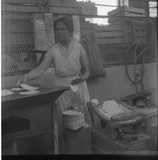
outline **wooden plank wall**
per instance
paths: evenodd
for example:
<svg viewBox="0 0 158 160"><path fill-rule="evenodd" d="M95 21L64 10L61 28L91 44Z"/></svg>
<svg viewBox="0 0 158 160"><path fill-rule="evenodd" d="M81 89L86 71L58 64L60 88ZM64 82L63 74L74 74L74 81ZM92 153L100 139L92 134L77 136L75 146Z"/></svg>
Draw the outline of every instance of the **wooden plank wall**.
<svg viewBox="0 0 158 160"><path fill-rule="evenodd" d="M41 10L37 4L40 0L2 0L2 15L2 55L5 57L6 54L10 56L16 61L21 62L26 56L26 54L32 56L31 52L30 51L35 48L34 47L34 33L33 28L34 30L33 23L33 18L35 13L41 13ZM58 6L51 6L48 11L57 14L63 13L62 14L78 13L80 12L78 8L72 7L67 6L66 8L62 7ZM47 6L43 11L48 12Z"/></svg>
<svg viewBox="0 0 158 160"><path fill-rule="evenodd" d="M109 19L108 18L109 24L110 25L105 26L101 26L93 25L93 28L88 22L84 23L82 31L84 35L92 29L95 34L97 43L99 46L101 52L106 64L119 64L130 63L134 62L134 49L133 52L132 50L133 54L132 53L127 56L127 52L128 48L131 44L135 42L150 48L146 50L145 54L145 62L150 62L155 60L155 54L153 50L153 44L152 46L153 36L155 33L152 29L152 24L155 25L154 23L143 18L147 16L147 12L146 12L145 8L137 8L129 7L131 8L121 7L111 11L108 13ZM134 18L129 18L132 17Z"/></svg>
<svg viewBox="0 0 158 160"><path fill-rule="evenodd" d="M84 23L81 23L81 29L82 33L80 34L84 35L89 33L90 32L94 32L95 34L96 40L98 45L99 44L114 44L127 43L127 40L125 39L123 30L119 24L113 25L102 26L94 25L88 22Z"/></svg>
<svg viewBox="0 0 158 160"><path fill-rule="evenodd" d="M4 40L3 43L2 47L5 51L6 52L6 49L16 45L18 49L20 47L18 46L29 45L33 45L33 16L35 13L39 13L41 11L37 4L40 0L2 0L2 36ZM57 1L48 1L50 3L49 12L51 12L57 14L61 14L59 13L66 14L71 14L69 13L75 14L80 12L79 8L69 4L66 8L62 6L61 1L59 2L61 3L57 3ZM49 10L45 9L45 13ZM56 2L57 4L58 5L53 4ZM64 3L64 5L66 4L68 3Z"/></svg>
<svg viewBox="0 0 158 160"><path fill-rule="evenodd" d="M10 0L5 1L3 0L2 3L2 40L3 38L2 45L2 54L10 54L11 56L14 54L21 52L26 52L32 48L33 48L33 27L32 14L28 12L19 12L16 7L18 6L5 5L7 4L6 2L18 3L17 2L21 3L25 1L15 1L17 0L9 1ZM16 57L14 56L13 56L14 58Z"/></svg>
<svg viewBox="0 0 158 160"><path fill-rule="evenodd" d="M142 40L143 42L146 41L150 45L149 41L150 42L152 38L151 27L150 23L149 25L148 23L148 31L146 32L144 26L137 26L135 35L136 36L134 39L134 35L130 24L120 23L111 24L106 26L103 26L93 25L88 22L84 23L82 23L81 28L81 34L84 35L88 34L88 33L93 31L95 34L97 43L99 46L101 53L102 57L104 58L105 64L106 65L124 64L125 62L132 63L134 58L134 54L129 54L128 58L127 55L127 50L129 45L136 40L139 42ZM155 60L155 56L154 53L151 48L145 53L145 60L146 62L150 62Z"/></svg>
<svg viewBox="0 0 158 160"><path fill-rule="evenodd" d="M119 25L115 24L117 25L109 25L105 26L95 27L95 35L97 39L97 43L100 44L116 44L125 43L127 42L124 38L123 28L122 30L121 25L117 24Z"/></svg>
<svg viewBox="0 0 158 160"><path fill-rule="evenodd" d="M120 26L120 25L112 25L103 26L93 25L87 22L85 23L81 23L81 35L86 35L90 32L93 32L95 35L97 44L98 44L100 51L105 63L105 66L109 65L122 64L124 61L124 56L126 52L127 48L126 42L123 36L123 32L121 27Z"/></svg>
<svg viewBox="0 0 158 160"><path fill-rule="evenodd" d="M20 5L25 3L28 4L37 4L38 0L2 0L2 54L9 54L18 60L19 56L17 53L28 52L34 47L33 18L34 13L39 13L39 9L36 5L32 6L27 6ZM117 64L124 63L125 59L123 58L127 51L127 44L129 41L129 35L125 33L130 31L130 27L123 28L119 23L114 23L107 26L102 26L98 27L87 22L85 23L81 23L81 35L84 35L92 31L95 33L96 39L106 64ZM57 6L53 6L53 2L51 7L50 5L49 11L55 14L79 14L80 12L79 8L67 5L67 7L62 7L62 4ZM149 52L149 59L154 59ZM16 4L17 5L12 5L8 3Z"/></svg>

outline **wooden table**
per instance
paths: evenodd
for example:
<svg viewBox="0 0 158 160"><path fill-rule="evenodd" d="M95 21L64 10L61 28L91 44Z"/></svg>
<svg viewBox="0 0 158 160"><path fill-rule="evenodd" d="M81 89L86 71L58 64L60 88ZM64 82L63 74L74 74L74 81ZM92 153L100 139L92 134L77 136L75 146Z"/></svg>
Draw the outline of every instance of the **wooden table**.
<svg viewBox="0 0 158 160"><path fill-rule="evenodd" d="M32 95L21 95L17 93L7 96L2 96L2 119L7 118L9 113L9 116L16 113L20 115L22 113L18 111L21 110L26 110L27 108L27 112L32 112L30 111L34 109L34 106L38 107L38 105L50 104L49 110L46 112L50 112L47 114L50 114L50 122L49 128L39 129L33 129L19 132L15 134L13 134L11 133L3 136L3 140L1 141L5 142L22 139L34 136L45 134L49 134L51 138L52 148L54 148L53 125L53 114L55 110L55 100L65 91L69 89L68 87L55 87L57 88L49 89L40 89L40 92L36 94ZM47 115L44 115L42 116L46 116L42 118L47 118ZM51 152L54 153L54 150ZM41 120L40 118L39 116L39 120ZM41 106L44 107L46 106Z"/></svg>

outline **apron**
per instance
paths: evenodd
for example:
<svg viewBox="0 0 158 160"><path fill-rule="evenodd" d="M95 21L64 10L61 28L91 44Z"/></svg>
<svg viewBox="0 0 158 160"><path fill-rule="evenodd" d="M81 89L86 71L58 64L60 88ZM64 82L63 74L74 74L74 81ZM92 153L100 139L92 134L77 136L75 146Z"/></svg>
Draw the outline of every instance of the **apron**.
<svg viewBox="0 0 158 160"><path fill-rule="evenodd" d="M55 154L58 154L62 152L63 148L62 149L63 143L63 131L62 112L70 108L74 108L84 113L85 120L87 124L90 124L90 117L88 111L87 105L86 105L90 98L89 97L89 92L87 86L86 81L82 81L84 82L78 84L78 88L77 92L73 92L72 90L69 90L65 92L60 96L56 102L56 110L57 111L53 112L58 114L54 114L54 132L55 140L54 144L56 151L55 149ZM68 57L64 57L61 52L60 45L57 44L56 48L56 52L54 54L54 58L55 72L57 76L66 77L67 77L68 81L71 82L71 80L77 78L79 74L81 69L80 60L80 48L77 41L72 41L70 44Z"/></svg>

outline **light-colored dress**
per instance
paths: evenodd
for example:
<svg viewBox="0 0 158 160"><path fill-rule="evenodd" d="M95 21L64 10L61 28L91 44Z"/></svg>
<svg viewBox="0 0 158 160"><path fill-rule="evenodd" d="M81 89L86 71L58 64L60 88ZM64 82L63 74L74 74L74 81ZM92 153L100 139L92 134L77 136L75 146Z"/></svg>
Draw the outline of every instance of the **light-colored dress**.
<svg viewBox="0 0 158 160"><path fill-rule="evenodd" d="M78 91L76 92L74 92L71 90L65 92L58 98L57 103L58 114L53 116L56 118L54 119L55 125L54 123L55 129L55 145L57 150L55 152L56 154L60 153L59 144L63 143L58 141L63 138L59 137L61 136L63 126L62 125L62 112L70 108L74 108L84 113L85 117L85 121L90 124L90 120L87 107L86 104L89 100L89 94L86 82L85 81L79 84L78 85ZM62 49L60 44L57 44L53 47L55 47L55 52L54 50L53 56L55 71L56 75L62 77L66 78L70 81L78 77L80 73L81 69L80 59L81 49L81 44L76 41L71 41L70 46L68 50L69 53L67 57L65 57L62 53Z"/></svg>

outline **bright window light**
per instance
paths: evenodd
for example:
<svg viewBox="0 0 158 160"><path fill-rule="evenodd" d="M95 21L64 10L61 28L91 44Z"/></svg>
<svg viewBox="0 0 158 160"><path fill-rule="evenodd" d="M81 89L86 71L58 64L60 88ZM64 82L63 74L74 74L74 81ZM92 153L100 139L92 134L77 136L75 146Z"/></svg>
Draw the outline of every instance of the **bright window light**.
<svg viewBox="0 0 158 160"><path fill-rule="evenodd" d="M152 2L154 1L149 1L149 16L152 17L157 17L157 2L156 1Z"/></svg>
<svg viewBox="0 0 158 160"><path fill-rule="evenodd" d="M97 8L97 15L100 15L107 16L109 11L116 9L118 4L118 0L76 0L79 1L87 2L91 2L95 3L95 5ZM86 18L86 20L92 23L95 23L99 25L108 25L108 18ZM106 6L100 6L102 5L108 5Z"/></svg>

